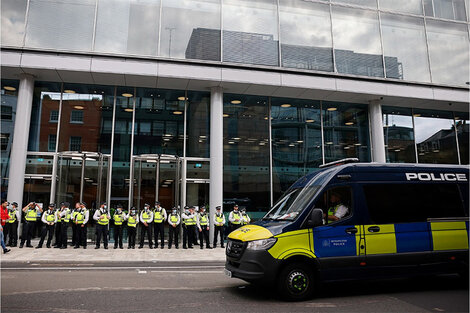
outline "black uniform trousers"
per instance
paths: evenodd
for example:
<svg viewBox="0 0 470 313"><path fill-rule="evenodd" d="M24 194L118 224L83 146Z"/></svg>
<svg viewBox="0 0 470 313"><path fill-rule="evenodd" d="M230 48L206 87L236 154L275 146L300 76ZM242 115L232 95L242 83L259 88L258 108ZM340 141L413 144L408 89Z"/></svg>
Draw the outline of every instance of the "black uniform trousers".
<svg viewBox="0 0 470 313"><path fill-rule="evenodd" d="M215 226L214 231L214 240L213 245L215 248L217 244L217 240L218 234L220 237L221 247L224 247L224 226Z"/></svg>
<svg viewBox="0 0 470 313"><path fill-rule="evenodd" d="M123 225L114 225L114 248L117 248L119 243L119 246L122 250L123 246ZM129 227L132 228L134 227Z"/></svg>
<svg viewBox="0 0 470 313"><path fill-rule="evenodd" d="M135 244L136 238L137 227L128 226L127 230L128 232L128 248L135 248Z"/></svg>
<svg viewBox="0 0 470 313"><path fill-rule="evenodd" d="M195 240L196 230L196 225L187 225L187 231L188 247L191 248L192 248L194 243L196 239Z"/></svg>
<svg viewBox="0 0 470 313"><path fill-rule="evenodd" d="M230 230L230 232L232 232L239 228L240 226L241 228L241 224L235 224L231 223L229 224Z"/></svg>
<svg viewBox="0 0 470 313"><path fill-rule="evenodd" d="M105 248L109 247L108 246L108 225L102 225L97 223L96 226L96 247L100 248L101 237L103 237L103 243Z"/></svg>
<svg viewBox="0 0 470 313"><path fill-rule="evenodd" d="M22 247L24 244L26 240L26 246L31 246L31 240L35 226L36 222L34 221L25 221L23 224L22 236L21 239L20 246Z"/></svg>
<svg viewBox="0 0 470 313"><path fill-rule="evenodd" d="M62 233L61 228L62 230L62 225L63 223L58 221L55 225L55 236L56 240L55 241L54 246L60 247L61 246L62 238L61 240Z"/></svg>
<svg viewBox="0 0 470 313"><path fill-rule="evenodd" d="M152 250L153 246L153 245L151 233L151 224L148 224L148 226L146 226L143 224L141 224L140 227L141 227L140 238L140 246L138 247L143 247L144 243L145 235L146 233L149 241L149 246Z"/></svg>
<svg viewBox="0 0 470 313"><path fill-rule="evenodd" d="M168 248L172 248L171 247L173 243L173 239L174 237L175 247L178 248L179 238L179 225L175 227L174 227L170 225L169 228L169 239Z"/></svg>
<svg viewBox="0 0 470 313"><path fill-rule="evenodd" d="M86 248L87 244L87 224L76 224L77 230L77 240L75 246L75 247L79 247L80 245Z"/></svg>
<svg viewBox="0 0 470 313"><path fill-rule="evenodd" d="M187 227L184 223L182 227L183 229L183 248L186 249L188 245L187 246L188 240L188 225Z"/></svg>
<svg viewBox="0 0 470 313"><path fill-rule="evenodd" d="M74 223L73 222L71 226L72 228L72 246L75 246L79 244L78 242L78 238L77 225Z"/></svg>
<svg viewBox="0 0 470 313"><path fill-rule="evenodd" d="M46 226L42 228L41 237L39 242L38 247L42 247L44 241L47 233L48 233L48 237L46 245L49 249L51 247L51 243L54 233L55 225L44 225Z"/></svg>
<svg viewBox="0 0 470 313"><path fill-rule="evenodd" d="M159 223L154 222L154 235L155 247L158 247L158 238L160 234L161 240L160 238L161 244L161 248L165 247L164 246L164 224L163 222Z"/></svg>
<svg viewBox="0 0 470 313"><path fill-rule="evenodd" d="M16 221L12 223L6 223L4 228L4 232L5 242L8 242L7 244L8 246L15 247L17 246L18 236L18 221ZM7 235L8 237L8 241L7 240Z"/></svg>
<svg viewBox="0 0 470 313"><path fill-rule="evenodd" d="M198 235L199 232L197 227L195 226L197 225L193 225L193 230L194 228L193 235L193 241L192 241L194 245L198 245L199 244L198 239L199 236Z"/></svg>
<svg viewBox="0 0 470 313"><path fill-rule="evenodd" d="M210 248L209 237L209 230L207 230L207 225L205 226L201 225L201 232L199 232L199 240L200 246L202 249L204 245L203 240L206 242L206 248Z"/></svg>
<svg viewBox="0 0 470 313"><path fill-rule="evenodd" d="M61 237L61 241L59 244L60 247L66 248L67 247L68 233L67 235L68 225L69 227L68 223L64 222L62 222L61 229L61 234L60 239Z"/></svg>

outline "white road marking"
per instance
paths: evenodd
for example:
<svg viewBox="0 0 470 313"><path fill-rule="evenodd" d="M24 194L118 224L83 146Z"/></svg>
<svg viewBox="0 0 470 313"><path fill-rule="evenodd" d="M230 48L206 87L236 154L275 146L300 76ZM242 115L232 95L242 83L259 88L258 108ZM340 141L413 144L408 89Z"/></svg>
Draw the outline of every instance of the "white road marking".
<svg viewBox="0 0 470 313"><path fill-rule="evenodd" d="M134 270L139 268L140 269L145 269L150 270L154 269L156 270L171 269L175 270L182 269L199 269L218 268L222 269L225 266L185 266L177 267L166 266L158 267L160 266L137 267L125 266L119 267L111 267L113 266L105 267L102 266L98 267L33 267L26 267L2 268L2 271L23 270L29 270L33 271L42 270L42 271L47 270L121 270L130 269Z"/></svg>

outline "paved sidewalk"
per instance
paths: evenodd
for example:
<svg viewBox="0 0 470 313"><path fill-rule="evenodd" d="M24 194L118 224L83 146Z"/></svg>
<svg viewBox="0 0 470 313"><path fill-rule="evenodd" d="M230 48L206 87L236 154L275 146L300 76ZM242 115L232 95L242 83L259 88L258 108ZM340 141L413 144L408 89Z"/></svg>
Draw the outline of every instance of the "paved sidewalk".
<svg viewBox="0 0 470 313"><path fill-rule="evenodd" d="M192 262L196 263L201 261L208 262L225 262L225 249L218 247L214 249L200 249L199 245L191 249L182 249L181 245L178 249L167 249L167 246L163 249L149 249L147 245L142 249L127 249L127 245L124 245L124 249L114 249L112 244L107 251L102 247L99 249L94 249L94 244L89 244L86 249L81 248L77 249L70 247L66 249L43 248L39 249L31 248L10 248L10 252L6 254L1 253L1 263L16 263L21 262L28 263L41 262L39 263L68 262L76 262L80 263L95 262L170 262ZM37 244L34 240L32 245L36 246Z"/></svg>

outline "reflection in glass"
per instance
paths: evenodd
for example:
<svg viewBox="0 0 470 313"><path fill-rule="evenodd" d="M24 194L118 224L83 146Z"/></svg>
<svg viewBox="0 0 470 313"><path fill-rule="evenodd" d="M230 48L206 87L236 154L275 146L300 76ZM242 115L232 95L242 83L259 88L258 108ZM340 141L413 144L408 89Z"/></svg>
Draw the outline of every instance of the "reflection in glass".
<svg viewBox="0 0 470 313"><path fill-rule="evenodd" d="M465 85L469 80L469 66L461 66L464 64L469 64L469 45L468 30L466 25L440 21L431 20L427 20L427 31L432 77L434 83L443 83L453 85Z"/></svg>
<svg viewBox="0 0 470 313"><path fill-rule="evenodd" d="M381 13L382 33L385 57L386 73L387 78L393 78L411 81L430 82L430 71L428 63L424 25L424 19Z"/></svg>
<svg viewBox="0 0 470 313"><path fill-rule="evenodd" d="M223 0L223 61L250 64L279 66L278 53L278 33L277 10L277 0Z"/></svg>
<svg viewBox="0 0 470 313"><path fill-rule="evenodd" d="M98 6L95 41L95 51L122 53L145 55L157 55L159 19L160 13L160 0L99 0Z"/></svg>
<svg viewBox="0 0 470 313"><path fill-rule="evenodd" d="M383 114L384 138L386 157L386 162L391 163L415 163L416 159L414 139L413 123L410 109L401 108L383 107L382 110Z"/></svg>
<svg viewBox="0 0 470 313"><path fill-rule="evenodd" d="M379 3L380 9L414 14L421 15L423 14L423 12L421 0L380 0Z"/></svg>
<svg viewBox="0 0 470 313"><path fill-rule="evenodd" d="M454 121L452 116L452 112L445 112L422 110L415 109L413 112L414 117L416 141L418 152L418 159L419 163L450 164L458 164L456 140L454 125Z"/></svg>
<svg viewBox="0 0 470 313"><path fill-rule="evenodd" d="M206 92L196 92L188 91L187 118L187 142L186 156L193 157L209 157L210 127L210 93Z"/></svg>
<svg viewBox="0 0 470 313"><path fill-rule="evenodd" d="M270 205L269 152L268 105L268 98L264 97L224 94L224 180L224 204L228 206L223 210L231 210L234 203L244 206L249 210L256 211L266 211Z"/></svg>
<svg viewBox="0 0 470 313"><path fill-rule="evenodd" d="M377 0L332 0L332 2L342 3L356 5L368 7L373 8L377 8Z"/></svg>
<svg viewBox="0 0 470 313"><path fill-rule="evenodd" d="M324 139L325 155L325 163L327 163L345 158L357 158L362 162L370 162L369 134L368 127L368 121L367 106L362 105L327 102L323 102Z"/></svg>
<svg viewBox="0 0 470 313"><path fill-rule="evenodd" d="M220 7L219 0L163 0L160 47L159 54L166 57L186 59L196 59L220 61Z"/></svg>
<svg viewBox="0 0 470 313"><path fill-rule="evenodd" d="M273 180L274 201L280 197L297 179L305 175L318 169L322 162L322 147L321 128L320 105L318 101L272 98L271 105L272 129Z"/></svg>
<svg viewBox="0 0 470 313"><path fill-rule="evenodd" d="M465 21L466 19L464 0L424 0L425 12L426 16L431 16L439 18L454 20Z"/></svg>
<svg viewBox="0 0 470 313"><path fill-rule="evenodd" d="M286 67L327 71L334 71L333 64L330 13L328 5L315 3L292 0L280 0L280 21L282 66Z"/></svg>
<svg viewBox="0 0 470 313"><path fill-rule="evenodd" d="M31 47L61 49L68 50L91 51L92 45L94 18L95 18L95 4L96 0L69 0L65 1L55 0L30 0L26 36L25 46Z"/></svg>
<svg viewBox="0 0 470 313"><path fill-rule="evenodd" d="M1 0L1 44L4 46L23 46L23 41L25 22L26 9L27 5L27 0Z"/></svg>
<svg viewBox="0 0 470 313"><path fill-rule="evenodd" d="M455 112L455 120L458 139L460 156L460 163L464 165L469 165L469 128L470 122L468 113L459 112Z"/></svg>
<svg viewBox="0 0 470 313"><path fill-rule="evenodd" d="M341 73L378 77L384 77L382 54L378 19L377 12L332 6L333 30L333 39L335 46L335 56L337 71Z"/></svg>

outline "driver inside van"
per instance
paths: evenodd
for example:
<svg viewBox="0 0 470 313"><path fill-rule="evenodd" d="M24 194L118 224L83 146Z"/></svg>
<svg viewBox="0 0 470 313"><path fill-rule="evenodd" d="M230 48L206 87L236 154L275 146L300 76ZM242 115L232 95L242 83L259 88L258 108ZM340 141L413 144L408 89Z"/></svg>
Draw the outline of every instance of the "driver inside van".
<svg viewBox="0 0 470 313"><path fill-rule="evenodd" d="M332 192L330 195L330 207L328 210L328 221L337 221L348 215L349 211L349 208L343 204L340 194L336 192Z"/></svg>

